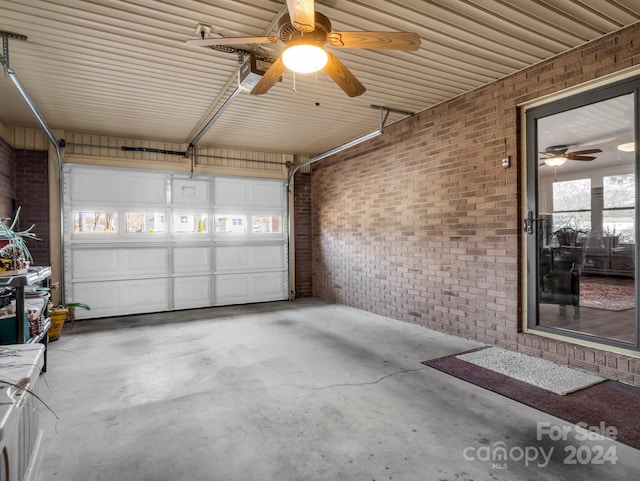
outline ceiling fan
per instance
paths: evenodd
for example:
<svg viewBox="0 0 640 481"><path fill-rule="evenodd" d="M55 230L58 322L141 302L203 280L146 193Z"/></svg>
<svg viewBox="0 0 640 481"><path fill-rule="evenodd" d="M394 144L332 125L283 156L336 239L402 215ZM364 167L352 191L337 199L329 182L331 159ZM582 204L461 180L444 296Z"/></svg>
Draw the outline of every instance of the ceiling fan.
<svg viewBox="0 0 640 481"><path fill-rule="evenodd" d="M567 160L584 161L591 161L597 158L588 154L602 153L602 149L590 149L568 152L570 146L564 145L556 145L547 147L544 152L540 152L540 154L547 156L540 159L544 161L539 165L548 165L554 167L560 166L567 162Z"/></svg>
<svg viewBox="0 0 640 481"><path fill-rule="evenodd" d="M331 53L322 47L326 43L337 48L359 48L413 51L420 47L421 41L416 33L402 32L332 31L330 19L315 10L313 0L287 0L288 11L278 21L278 36L218 38L205 38L187 41L187 46L221 46L245 44L265 44L283 42L286 46L284 52L269 68L258 83L251 89L251 94L258 95L266 93L280 78L287 68L299 73L309 73L323 70L350 97L360 96L367 90L352 73Z"/></svg>

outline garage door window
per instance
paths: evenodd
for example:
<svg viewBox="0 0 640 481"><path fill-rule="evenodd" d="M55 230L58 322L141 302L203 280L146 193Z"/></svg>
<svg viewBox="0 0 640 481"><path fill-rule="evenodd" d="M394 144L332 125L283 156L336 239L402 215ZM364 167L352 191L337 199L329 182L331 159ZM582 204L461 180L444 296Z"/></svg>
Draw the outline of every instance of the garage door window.
<svg viewBox="0 0 640 481"><path fill-rule="evenodd" d="M282 233L282 216L262 215L259 216L252 216L252 232L257 234L268 233Z"/></svg>
<svg viewBox="0 0 640 481"><path fill-rule="evenodd" d="M208 214L173 214L173 233L208 233Z"/></svg>
<svg viewBox="0 0 640 481"><path fill-rule="evenodd" d="M246 216L226 214L220 215L215 215L215 232L220 233L246 233Z"/></svg>
<svg viewBox="0 0 640 481"><path fill-rule="evenodd" d="M73 213L74 225L74 233L83 233L92 234L96 233L103 234L114 234L118 232L118 226L117 213L113 212L81 211L77 211Z"/></svg>
<svg viewBox="0 0 640 481"><path fill-rule="evenodd" d="M165 233L165 215L161 213L141 213L126 213L126 233Z"/></svg>

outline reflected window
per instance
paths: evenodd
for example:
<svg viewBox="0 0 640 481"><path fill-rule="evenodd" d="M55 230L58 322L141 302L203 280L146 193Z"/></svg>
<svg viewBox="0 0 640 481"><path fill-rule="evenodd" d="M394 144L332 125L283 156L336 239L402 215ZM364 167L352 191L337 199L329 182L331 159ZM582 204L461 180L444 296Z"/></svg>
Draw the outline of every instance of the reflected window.
<svg viewBox="0 0 640 481"><path fill-rule="evenodd" d="M603 180L603 232L606 236L617 237L624 243L635 243L635 191L636 187L634 175L632 173L623 175L605 176Z"/></svg>

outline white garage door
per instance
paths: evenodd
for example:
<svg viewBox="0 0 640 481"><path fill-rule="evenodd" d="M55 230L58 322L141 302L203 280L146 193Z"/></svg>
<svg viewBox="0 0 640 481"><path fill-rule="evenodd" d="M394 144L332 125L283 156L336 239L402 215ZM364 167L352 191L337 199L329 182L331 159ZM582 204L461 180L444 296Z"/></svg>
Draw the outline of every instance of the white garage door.
<svg viewBox="0 0 640 481"><path fill-rule="evenodd" d="M78 317L97 317L289 299L286 215L286 187L283 181L153 172L65 164L64 169L64 269L65 299L69 302L83 302L91 305L91 311L78 311Z"/></svg>

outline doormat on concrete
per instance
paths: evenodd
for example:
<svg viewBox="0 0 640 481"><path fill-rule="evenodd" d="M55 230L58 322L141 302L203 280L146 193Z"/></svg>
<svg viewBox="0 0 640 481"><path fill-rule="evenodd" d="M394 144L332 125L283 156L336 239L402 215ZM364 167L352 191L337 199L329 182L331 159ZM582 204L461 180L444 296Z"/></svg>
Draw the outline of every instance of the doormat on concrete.
<svg viewBox="0 0 640 481"><path fill-rule="evenodd" d="M604 423L617 429L617 441L640 450L640 387L609 380L591 386L565 395L559 395L552 392L460 359L455 354L426 361L421 363L442 372L496 393L574 424L585 423L589 426L597 426Z"/></svg>
<svg viewBox="0 0 640 481"><path fill-rule="evenodd" d="M584 372L543 359L496 347L491 347L463 354L456 356L460 359L494 371L558 394L563 395L579 390L604 381L605 379L594 374Z"/></svg>
<svg viewBox="0 0 640 481"><path fill-rule="evenodd" d="M620 311L630 309L635 307L635 290L633 285L614 285L582 282L580 286L580 306L584 307L614 311Z"/></svg>

